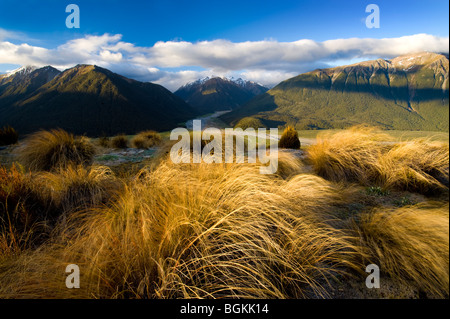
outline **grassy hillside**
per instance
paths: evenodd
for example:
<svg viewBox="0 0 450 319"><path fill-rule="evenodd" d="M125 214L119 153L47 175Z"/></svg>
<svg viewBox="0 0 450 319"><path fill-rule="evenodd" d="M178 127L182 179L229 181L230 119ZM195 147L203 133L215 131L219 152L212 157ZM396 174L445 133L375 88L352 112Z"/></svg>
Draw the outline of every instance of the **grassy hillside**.
<svg viewBox="0 0 450 319"><path fill-rule="evenodd" d="M255 98L246 105L223 116L222 119L232 124L237 123L241 118L250 116L285 124L294 125L298 130L315 129L338 129L364 123L378 126L386 129L407 130L449 131L449 82L448 78L449 62L447 57L430 53L423 53L415 55L400 57L390 61L382 60L370 61L348 66L310 72L285 81L266 93Z"/></svg>
<svg viewBox="0 0 450 319"><path fill-rule="evenodd" d="M27 67L23 68L19 71L11 76L5 75L0 76L0 109L21 100L22 99L27 97L42 86L50 81L62 72L48 65L47 67L36 69L32 67Z"/></svg>

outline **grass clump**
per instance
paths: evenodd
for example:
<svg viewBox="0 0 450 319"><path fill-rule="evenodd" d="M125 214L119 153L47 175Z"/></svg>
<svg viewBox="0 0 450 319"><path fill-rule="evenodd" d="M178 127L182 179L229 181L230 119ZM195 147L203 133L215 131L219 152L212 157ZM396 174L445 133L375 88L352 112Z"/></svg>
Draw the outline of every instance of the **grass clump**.
<svg viewBox="0 0 450 319"><path fill-rule="evenodd" d="M159 133L154 131L145 131L138 134L131 140L131 144L133 148L144 149L146 149L160 145L162 141L162 139Z"/></svg>
<svg viewBox="0 0 450 319"><path fill-rule="evenodd" d="M370 213L359 216L358 220L355 225L361 239L361 255L369 256L363 264L377 264L381 269L382 273L388 275L394 280L403 284L414 287L418 290L426 293L428 297L448 298L449 294L449 210L448 203L426 203L413 206L406 206L401 208L377 209Z"/></svg>
<svg viewBox="0 0 450 319"><path fill-rule="evenodd" d="M59 210L61 216L74 212L105 204L112 198L116 192L120 191L122 184L114 175L108 167L100 166L95 166L87 168L80 166L70 166L55 172L41 172L34 177L36 187L40 188Z"/></svg>
<svg viewBox="0 0 450 319"><path fill-rule="evenodd" d="M317 138L317 144L313 145L308 148L308 157L312 163L316 173L321 176L336 182L341 181L358 182L363 185L370 186L370 182L378 182L380 177L378 162L382 154L387 152L391 147L385 143L392 140L387 134L377 132L375 128L361 127L355 127L348 130L341 131L333 134L319 134Z"/></svg>
<svg viewBox="0 0 450 319"><path fill-rule="evenodd" d="M95 153L95 148L86 137L77 137L63 130L42 131L38 132L31 135L25 139L16 152L19 162L27 168L33 171L50 171L68 167L70 165L82 165L86 166L92 163Z"/></svg>
<svg viewBox="0 0 450 319"><path fill-rule="evenodd" d="M427 140L417 140L395 143L389 135L378 132L375 128L359 126L330 135L318 135L317 143L308 148L308 157L318 175L336 182L342 181L355 182L365 186L378 186L384 189L392 189L403 190L428 194L435 194L448 190L449 178L449 148L448 143L434 142Z"/></svg>
<svg viewBox="0 0 450 319"><path fill-rule="evenodd" d="M390 193L389 191L382 188L378 186L375 187L373 186L371 187L366 188L366 194L370 196L386 196L390 195Z"/></svg>
<svg viewBox="0 0 450 319"><path fill-rule="evenodd" d="M327 296L327 282L347 264L344 257L354 251L353 246L343 233L320 221L319 217L331 210L330 202L340 196L330 183L318 177L306 175L287 181L260 174L256 165L222 165L194 164L176 165L164 160L155 170L143 169L108 206L92 208L83 213L72 214L68 222L72 235L64 245L59 244L19 260L0 276L0 297L29 296L42 296L45 291L60 297L69 294L63 283L56 287L58 269L68 262L77 264L84 269L82 276L83 287L75 292L78 297L117 298L301 298ZM28 269L21 275L13 270L18 268ZM13 276L17 279L8 283Z"/></svg>
<svg viewBox="0 0 450 319"><path fill-rule="evenodd" d="M296 149L300 149L301 145L299 138L298 133L293 127L289 126L284 130L279 142L279 148Z"/></svg>
<svg viewBox="0 0 450 319"><path fill-rule="evenodd" d="M0 166L0 258L20 253L26 249L40 244L49 237L51 231L55 228L59 221L64 220L72 213L107 204L124 185L112 173L109 168L98 166L86 168L81 165L77 166L70 166L49 172L25 173L23 168L13 165L9 170Z"/></svg>
<svg viewBox="0 0 450 319"><path fill-rule="evenodd" d="M448 174L448 146L418 141L395 143L369 128L355 128L322 140L309 152L309 160L299 159L297 152L279 151L279 172L271 175L260 174L260 163L224 164L175 164L170 161L167 144L155 160L138 165L127 163L120 165L115 176L108 168L100 166L67 165L51 171L26 173L22 168L0 169L0 298L320 298L364 295L373 297L365 287L366 265L377 264L382 272L380 296L406 296L448 298L449 270L449 226L448 199L438 202L429 202L426 196L390 190L396 188L431 190L431 177L444 188ZM65 266L76 263L81 269L81 289L70 290L65 287ZM409 185L402 180L406 168L426 177L424 185L409 177ZM34 238L49 238L45 242Z"/></svg>
<svg viewBox="0 0 450 319"><path fill-rule="evenodd" d="M101 137L97 140L97 144L102 147L107 148L111 145L111 139L109 137L103 136Z"/></svg>
<svg viewBox="0 0 450 319"><path fill-rule="evenodd" d="M383 177L387 186L393 188L428 194L432 194L444 190L448 190L449 184L449 143L435 142L425 139L417 139L410 141L404 142L397 144L391 148L387 154L380 159L380 163Z"/></svg>
<svg viewBox="0 0 450 319"><path fill-rule="evenodd" d="M39 190L33 186L33 179L31 174L24 173L22 168L14 165L8 169L0 166L0 260L5 257L16 254L42 240L42 238L47 236L46 220L49 213L49 202L47 198L43 197Z"/></svg>
<svg viewBox="0 0 450 319"><path fill-rule="evenodd" d="M19 136L15 129L9 126L7 126L0 129L0 146L5 146L15 144L19 141L18 140Z"/></svg>
<svg viewBox="0 0 450 319"><path fill-rule="evenodd" d="M111 139L110 144L112 148L121 149L129 148L128 147L128 139L125 135L121 134L116 136Z"/></svg>

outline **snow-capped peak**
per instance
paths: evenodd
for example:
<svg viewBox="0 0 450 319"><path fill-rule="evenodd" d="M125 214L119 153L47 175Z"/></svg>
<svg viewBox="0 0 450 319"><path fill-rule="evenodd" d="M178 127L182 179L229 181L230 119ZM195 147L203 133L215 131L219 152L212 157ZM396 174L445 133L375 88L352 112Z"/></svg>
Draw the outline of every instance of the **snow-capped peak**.
<svg viewBox="0 0 450 319"><path fill-rule="evenodd" d="M233 82L234 83L242 87L244 87L248 85L249 84L257 84L256 82L250 81L245 80L241 78L228 77L224 76L216 76L212 75L214 76L208 76L204 78L191 82L190 82L183 86L185 88L203 84L210 80L215 78L219 78L225 81Z"/></svg>
<svg viewBox="0 0 450 319"><path fill-rule="evenodd" d="M5 77L9 77L17 74L20 75L24 75L29 74L36 70L38 68L34 66L23 66L17 69L7 73Z"/></svg>
<svg viewBox="0 0 450 319"><path fill-rule="evenodd" d="M442 58L442 55L429 52L419 52L421 53L411 54L400 56L391 60L393 66L403 70L407 72L408 71L414 70L417 66L429 64Z"/></svg>

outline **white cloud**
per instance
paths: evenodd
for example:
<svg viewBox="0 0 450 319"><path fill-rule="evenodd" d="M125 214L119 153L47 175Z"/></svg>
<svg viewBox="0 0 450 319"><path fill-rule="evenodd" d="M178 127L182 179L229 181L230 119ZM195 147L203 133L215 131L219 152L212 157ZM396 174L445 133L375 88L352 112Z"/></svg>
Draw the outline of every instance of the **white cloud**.
<svg viewBox="0 0 450 319"><path fill-rule="evenodd" d="M25 38L25 35L22 34L17 32L5 30L5 29L0 28L0 41L8 39L21 39Z"/></svg>
<svg viewBox="0 0 450 319"><path fill-rule="evenodd" d="M116 63L121 61L123 57L121 53L120 52L116 53L112 53L112 52L108 50L105 50L100 53L100 57L103 58L101 59L107 62L116 62Z"/></svg>
<svg viewBox="0 0 450 319"><path fill-rule="evenodd" d="M12 36L8 31L0 29L0 63L43 65L51 65L63 69L79 64L94 64L108 68L116 72L138 80L155 82L174 90L185 83L204 76L213 75L222 76L233 75L256 81L270 86L295 75L321 67L327 67L335 61L345 61L370 59L375 57L390 58L404 54L422 51L442 52L449 53L449 37L439 37L427 34L419 34L395 38L376 39L366 38L335 39L321 42L305 39L293 42L279 42L272 40L234 43L226 40L205 41L194 43L182 41L159 42L151 47L141 47L122 41L122 36L106 34L99 36L88 35L82 38L69 41L54 49L32 46L25 43L19 45L2 40Z"/></svg>

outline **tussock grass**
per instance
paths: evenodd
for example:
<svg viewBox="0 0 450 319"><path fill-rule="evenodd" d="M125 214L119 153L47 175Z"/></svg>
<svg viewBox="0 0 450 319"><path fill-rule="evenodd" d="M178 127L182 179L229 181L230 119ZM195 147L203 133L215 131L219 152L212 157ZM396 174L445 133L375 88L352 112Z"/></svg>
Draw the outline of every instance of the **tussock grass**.
<svg viewBox="0 0 450 319"><path fill-rule="evenodd" d="M35 171L49 171L56 170L67 167L70 165L88 165L92 163L95 152L95 148L86 137L76 137L69 133L62 130L53 130L49 131L41 131L28 136L22 143L16 151L18 161L28 169Z"/></svg>
<svg viewBox="0 0 450 319"><path fill-rule="evenodd" d="M120 191L122 184L108 167L100 166L95 166L87 168L81 166L70 166L55 172L42 172L34 176L34 187L41 189L41 193L44 193L47 199L48 197L63 215L76 211L85 210L91 207L107 203L113 197L115 193Z"/></svg>
<svg viewBox="0 0 450 319"><path fill-rule="evenodd" d="M299 138L298 133L293 127L289 126L284 130L279 142L279 148L296 149L300 149L301 145Z"/></svg>
<svg viewBox="0 0 450 319"><path fill-rule="evenodd" d="M278 157L278 169L276 174L282 178L287 179L293 176L297 175L301 173L305 173L305 166L303 162L294 155L289 153L282 150L279 150L276 155L272 155Z"/></svg>
<svg viewBox="0 0 450 319"><path fill-rule="evenodd" d="M162 142L162 139L159 133L154 131L145 131L138 134L131 140L131 144L133 148L143 149L147 149L158 145Z"/></svg>
<svg viewBox="0 0 450 319"><path fill-rule="evenodd" d="M327 295L328 280L342 271L341 266L348 266L345 256L355 250L344 234L321 221L334 199L340 196L331 184L318 177L305 175L286 181L261 175L255 165L191 165L174 165L166 161L153 171L146 169L118 196L114 204L71 215L69 225L78 225L76 234L64 245L55 246L48 252L39 252L37 258L47 270L61 267L62 261L79 264L83 271L83 288L78 291L83 297L122 298L299 298ZM0 297L18 294L41 296L46 292L35 286L34 276L39 276L42 287L52 287L52 294L66 294L67 289L54 287L55 275L44 278L35 272L29 272L10 285L1 284ZM26 257L18 262L27 269ZM9 282L0 275L0 282Z"/></svg>
<svg viewBox="0 0 450 319"><path fill-rule="evenodd" d="M448 298L449 294L449 208L448 203L426 203L414 206L410 206L394 209L377 209L370 213L360 216L355 226L360 235L362 254L369 256L363 264L376 264L380 266L382 276L388 275L394 280L409 286L413 286L420 291L427 293L428 297Z"/></svg>
<svg viewBox="0 0 450 319"><path fill-rule="evenodd" d="M368 185L378 181L380 179L377 163L382 154L388 151L391 147L385 142L390 142L391 138L387 135L383 133L377 132L375 128L361 127L355 127L351 129L331 134L322 135L318 135L316 144L309 147L307 152L317 174L328 179L335 181L340 181L345 180L351 182L358 182L364 185Z"/></svg>
<svg viewBox="0 0 450 319"><path fill-rule="evenodd" d="M426 193L432 193L449 188L449 144L423 139L416 139L418 140L409 141L397 144L380 160L380 164L385 173L384 179L387 187L419 192Z"/></svg>
<svg viewBox="0 0 450 319"><path fill-rule="evenodd" d="M426 140L417 140L394 143L389 135L378 131L374 128L359 126L348 130L338 132L331 135L319 136L316 145L312 145L308 150L309 159L318 175L333 181L341 181L356 182L365 186L371 186L375 185L385 188L397 189L423 193L435 193L448 190L449 172L448 168L449 158L449 148L448 144Z"/></svg>
<svg viewBox="0 0 450 319"><path fill-rule="evenodd" d="M46 222L46 218L48 211L45 198L32 186L32 179L31 174L25 174L21 168L14 165L9 169L0 167L0 260L8 256L17 254L41 240L41 236L46 237L47 227Z"/></svg>
<svg viewBox="0 0 450 319"><path fill-rule="evenodd" d="M113 137L110 142L110 146L113 148L122 149L124 149L128 147L128 138L124 135L118 135L114 137Z"/></svg>
<svg viewBox="0 0 450 319"><path fill-rule="evenodd" d="M111 143L111 139L109 137L104 136L100 137L97 141L97 144L102 147L105 148L106 148L110 147Z"/></svg>
<svg viewBox="0 0 450 319"><path fill-rule="evenodd" d="M279 151L279 171L272 175L261 175L259 169L261 164L173 164L168 157L169 141L164 144L157 158L136 173L137 166L126 166L122 179L117 177L107 168L99 166L67 165L49 171L26 173L22 168L0 169L0 298L317 298L330 297L335 284L352 278L363 287L367 275L364 271L367 265L373 263L380 266L382 275L397 283L419 291L429 297L448 297L449 271L449 224L448 199L441 203L425 202L414 206L394 207L391 196L404 193L388 189L414 190L432 195L448 187L448 145L422 140L392 143L387 136L372 129L358 127L321 139L317 145L310 148L309 159L317 174L309 173L308 165L288 151ZM81 269L81 289L65 288L65 266L76 263ZM379 195L390 200L366 200L369 195ZM417 195L424 202L427 196ZM343 294L354 296L350 291Z"/></svg>

